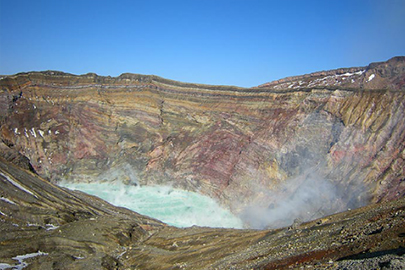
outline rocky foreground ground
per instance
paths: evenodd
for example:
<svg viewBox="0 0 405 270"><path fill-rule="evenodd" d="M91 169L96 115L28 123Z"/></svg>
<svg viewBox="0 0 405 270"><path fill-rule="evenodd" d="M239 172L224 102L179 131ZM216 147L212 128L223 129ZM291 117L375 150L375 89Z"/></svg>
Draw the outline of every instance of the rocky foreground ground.
<svg viewBox="0 0 405 270"><path fill-rule="evenodd" d="M27 269L293 269L405 269L405 198L389 202L374 204L365 207L304 223L295 223L288 227L274 230L243 230L194 227L188 228L177 228L168 226L156 220L135 213L123 208L115 207L100 199L78 192L73 192L54 185L32 173L0 158L0 269L11 269L28 264Z"/></svg>

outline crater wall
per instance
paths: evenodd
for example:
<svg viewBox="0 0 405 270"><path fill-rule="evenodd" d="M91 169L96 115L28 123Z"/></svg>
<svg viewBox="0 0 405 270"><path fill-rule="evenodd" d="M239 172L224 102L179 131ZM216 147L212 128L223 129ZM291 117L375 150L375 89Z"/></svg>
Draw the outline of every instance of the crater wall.
<svg viewBox="0 0 405 270"><path fill-rule="evenodd" d="M0 78L0 114L2 147L27 157L34 171L53 182L61 180L80 182L123 180L128 183L146 185L163 184L203 193L217 199L236 213L242 213L254 205L267 210L278 209L280 198L295 198L301 196L313 196L310 191L300 192L308 187L316 194L331 203L310 211L304 218L309 219L330 211L341 211L369 203L397 199L405 194L404 169L405 147L405 57L398 57L382 63L375 63L363 68L343 69L290 78L248 89L236 87L201 85L173 81L154 76L131 74L124 74L118 77L102 77L95 74L75 75L54 71L22 73Z"/></svg>

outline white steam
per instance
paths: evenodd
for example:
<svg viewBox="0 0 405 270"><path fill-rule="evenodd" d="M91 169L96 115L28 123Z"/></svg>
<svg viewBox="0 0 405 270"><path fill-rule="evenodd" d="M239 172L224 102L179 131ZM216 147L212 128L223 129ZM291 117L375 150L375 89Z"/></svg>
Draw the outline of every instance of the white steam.
<svg viewBox="0 0 405 270"><path fill-rule="evenodd" d="M347 210L352 207L357 207L363 203L353 202L347 202L345 191L339 189L339 186L334 183L319 176L316 173L312 172L296 178L289 179L274 191L267 191L264 199L255 202L245 208L240 217L249 227L257 229L272 228L277 228L290 225L297 221L307 221L322 217L331 214Z"/></svg>

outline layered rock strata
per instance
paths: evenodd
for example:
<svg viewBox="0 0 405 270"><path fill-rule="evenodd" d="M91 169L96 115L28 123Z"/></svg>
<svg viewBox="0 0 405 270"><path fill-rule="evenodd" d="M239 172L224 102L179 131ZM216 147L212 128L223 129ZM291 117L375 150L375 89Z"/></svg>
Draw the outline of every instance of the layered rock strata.
<svg viewBox="0 0 405 270"><path fill-rule="evenodd" d="M201 85L177 82L153 76L125 74L115 78L98 76L90 73L80 76L53 71L22 73L0 79L0 105L1 139L7 147L28 158L34 171L53 182L61 180L74 181L113 181L118 180L141 185L163 184L200 192L219 199L225 205L245 217L246 223L251 223L250 208L259 209L258 213L280 209L280 198L314 197L311 191L301 194L308 187L313 187L320 201L315 201L313 207L299 214L305 220L367 204L401 198L405 193L404 171L405 103L405 57L397 57L383 63L375 63L363 68L345 69L318 73L291 78L249 89L235 87ZM250 226L263 228L269 221L265 220ZM287 219L281 226L293 222ZM342 82L333 84L328 81Z"/></svg>
<svg viewBox="0 0 405 270"><path fill-rule="evenodd" d="M31 269L300 269L305 268L328 269L346 269L362 265L370 268L399 269L405 265L404 253L405 219L405 198L394 201L370 205L366 207L304 223L296 223L289 227L275 230L242 230L193 227L184 229L174 228L152 219L137 214L125 209L112 206L106 202L78 191L74 192L58 187L34 174L0 158L0 269L21 269L27 266Z"/></svg>
<svg viewBox="0 0 405 270"><path fill-rule="evenodd" d="M341 68L341 69L317 72L312 73L299 76L293 76L260 85L257 88L286 89L303 89L315 87L329 87L357 89L382 89L403 90L405 85L403 74L405 72L403 62L405 57L395 57L386 62L381 62L373 63L366 67Z"/></svg>

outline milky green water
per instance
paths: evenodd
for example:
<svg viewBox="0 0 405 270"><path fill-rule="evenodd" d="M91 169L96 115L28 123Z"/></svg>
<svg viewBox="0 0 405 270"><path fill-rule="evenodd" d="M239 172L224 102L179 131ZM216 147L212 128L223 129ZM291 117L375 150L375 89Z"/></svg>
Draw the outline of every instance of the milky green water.
<svg viewBox="0 0 405 270"><path fill-rule="evenodd" d="M82 191L101 198L117 206L121 206L142 214L158 219L170 225L178 227L187 227L195 225L200 226L232 228L242 228L243 225L240 219L234 215L228 210L223 208L214 200L209 197L196 193L163 186L131 186L123 184L99 183L63 183L60 185L68 188Z"/></svg>

